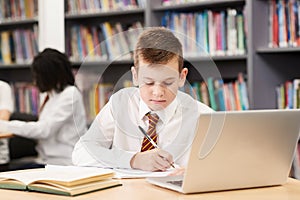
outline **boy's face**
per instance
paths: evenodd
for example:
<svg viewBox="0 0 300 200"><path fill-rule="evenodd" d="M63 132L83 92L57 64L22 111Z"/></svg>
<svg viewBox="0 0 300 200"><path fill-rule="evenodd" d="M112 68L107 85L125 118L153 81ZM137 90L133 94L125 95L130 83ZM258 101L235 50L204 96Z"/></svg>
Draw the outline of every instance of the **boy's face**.
<svg viewBox="0 0 300 200"><path fill-rule="evenodd" d="M175 98L179 87L182 87L184 84L188 70L185 68L179 73L178 59L176 57L169 62L165 64L151 64L146 62L140 58L139 61L139 68L137 72L135 67L132 67L132 71L133 79L134 83L139 86L141 98L148 106L152 110L161 110L167 107Z"/></svg>

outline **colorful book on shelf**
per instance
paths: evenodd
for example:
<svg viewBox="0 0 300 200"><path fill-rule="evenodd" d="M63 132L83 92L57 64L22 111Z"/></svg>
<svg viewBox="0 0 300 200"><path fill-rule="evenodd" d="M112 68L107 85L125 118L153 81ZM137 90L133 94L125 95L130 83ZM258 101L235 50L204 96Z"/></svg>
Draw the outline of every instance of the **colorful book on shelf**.
<svg viewBox="0 0 300 200"><path fill-rule="evenodd" d="M227 9L227 34L226 32L227 38L227 46L228 44L227 50L227 54L230 55L235 55L237 51L237 43L238 45L237 37L237 33L236 20L237 10L235 9Z"/></svg>
<svg viewBox="0 0 300 200"><path fill-rule="evenodd" d="M210 106L210 104L208 90L207 86L205 82L201 82L200 84L201 98L202 96L201 100L203 103L209 106Z"/></svg>
<svg viewBox="0 0 300 200"><path fill-rule="evenodd" d="M95 55L95 51L94 51L95 49L93 41L92 33L91 32L91 27L84 27L84 33L83 37L86 37L86 46L87 52L86 52L88 57L90 60L94 60Z"/></svg>
<svg viewBox="0 0 300 200"><path fill-rule="evenodd" d="M300 83L300 79L294 79L293 82L293 106L294 109L300 108L299 105L299 95Z"/></svg>
<svg viewBox="0 0 300 200"><path fill-rule="evenodd" d="M216 27L214 23L214 16L212 11L210 9L208 12L208 36L209 34L208 38L209 48L209 53L214 56L216 53Z"/></svg>
<svg viewBox="0 0 300 200"><path fill-rule="evenodd" d="M240 95L240 91L239 86L240 88L238 81L235 81L233 84L234 97L236 105L236 110L242 110L241 100Z"/></svg>
<svg viewBox="0 0 300 200"><path fill-rule="evenodd" d="M3 31L1 34L1 52L2 54L3 64L10 64L12 63L11 56L10 46L9 37L9 32L7 31Z"/></svg>
<svg viewBox="0 0 300 200"><path fill-rule="evenodd" d="M114 25L115 32L116 30L116 35L113 37L116 37L116 40L119 46L119 56L123 59L130 59L131 57L129 53L130 53L129 45L127 41L126 35L122 26L119 22Z"/></svg>
<svg viewBox="0 0 300 200"><path fill-rule="evenodd" d="M276 94L277 102L276 100L277 104L277 108L280 109L284 109L285 107L285 97L284 90L284 86L285 85L281 84L280 85L276 87Z"/></svg>
<svg viewBox="0 0 300 200"><path fill-rule="evenodd" d="M287 47L288 45L287 25L287 19L285 7L285 0L279 0L278 3L278 18L279 24L278 22L279 28L279 47Z"/></svg>
<svg viewBox="0 0 300 200"><path fill-rule="evenodd" d="M193 92L193 98L194 96L196 100L201 101L201 95L200 86L200 82L195 82L191 84L191 85Z"/></svg>
<svg viewBox="0 0 300 200"><path fill-rule="evenodd" d="M237 35L238 39L237 40L237 54L241 55L245 54L245 42L244 25L244 15L242 13L238 13L237 16Z"/></svg>
<svg viewBox="0 0 300 200"><path fill-rule="evenodd" d="M21 170L5 172L0 173L0 189L7 189L24 190L55 194L62 195L70 196L74 196L90 192L108 188L121 185L120 181L113 179L114 175L113 171L109 169L95 168L82 167L64 166L47 166L44 168L33 169L25 170Z"/></svg>
<svg viewBox="0 0 300 200"><path fill-rule="evenodd" d="M215 79L214 81L214 85L216 101L218 106L218 110L220 111L224 111L227 110L225 102L224 93L224 83L222 79Z"/></svg>
<svg viewBox="0 0 300 200"><path fill-rule="evenodd" d="M271 47L278 47L279 45L279 24L278 7L276 1L277 0L272 0L272 21L273 25L272 30L272 43Z"/></svg>
<svg viewBox="0 0 300 200"><path fill-rule="evenodd" d="M101 24L100 24L102 32L104 37L103 38L103 42L105 42L106 46L107 54L108 58L112 60L114 54L113 53L115 52L111 37L112 37L113 33L112 28L110 24L111 23L105 22ZM102 42L102 39L101 40Z"/></svg>
<svg viewBox="0 0 300 200"><path fill-rule="evenodd" d="M95 53L94 52L96 59L100 60L102 55L100 43L98 35L97 27L93 26L91 28L92 39Z"/></svg>
<svg viewBox="0 0 300 200"><path fill-rule="evenodd" d="M285 103L285 108L291 109L292 107L293 109L293 85L292 81L289 80L285 82L285 96L286 102L285 100L286 105Z"/></svg>
<svg viewBox="0 0 300 200"><path fill-rule="evenodd" d="M249 108L249 101L247 93L247 88L246 83L245 81L242 73L239 73L238 75L238 79L237 79L239 86L239 91L241 106L242 110L248 110Z"/></svg>
<svg viewBox="0 0 300 200"><path fill-rule="evenodd" d="M216 101L215 96L214 81L212 77L209 77L207 80L208 94L210 102L210 105L212 109L216 111L217 109L218 111L218 109Z"/></svg>
<svg viewBox="0 0 300 200"><path fill-rule="evenodd" d="M234 110L234 107L232 106L229 88L229 84L224 84L223 86L224 94L224 98L226 110Z"/></svg>

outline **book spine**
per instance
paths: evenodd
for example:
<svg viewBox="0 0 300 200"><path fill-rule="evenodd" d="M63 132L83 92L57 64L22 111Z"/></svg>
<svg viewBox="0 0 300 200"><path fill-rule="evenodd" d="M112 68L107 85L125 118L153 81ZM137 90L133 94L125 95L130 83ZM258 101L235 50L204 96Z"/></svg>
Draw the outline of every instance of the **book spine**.
<svg viewBox="0 0 300 200"><path fill-rule="evenodd" d="M207 80L208 91L210 103L211 108L214 110L218 110L217 104L215 98L215 94L214 87L213 78L209 77Z"/></svg>

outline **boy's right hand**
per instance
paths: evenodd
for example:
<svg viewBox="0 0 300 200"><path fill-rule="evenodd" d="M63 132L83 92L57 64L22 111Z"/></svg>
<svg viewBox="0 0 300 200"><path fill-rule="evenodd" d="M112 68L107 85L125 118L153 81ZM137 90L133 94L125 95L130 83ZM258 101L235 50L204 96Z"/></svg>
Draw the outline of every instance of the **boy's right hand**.
<svg viewBox="0 0 300 200"><path fill-rule="evenodd" d="M134 155L130 162L132 168L137 169L148 171L166 171L173 163L173 159L172 155L165 151L161 149L154 149L147 151L143 152L139 152Z"/></svg>

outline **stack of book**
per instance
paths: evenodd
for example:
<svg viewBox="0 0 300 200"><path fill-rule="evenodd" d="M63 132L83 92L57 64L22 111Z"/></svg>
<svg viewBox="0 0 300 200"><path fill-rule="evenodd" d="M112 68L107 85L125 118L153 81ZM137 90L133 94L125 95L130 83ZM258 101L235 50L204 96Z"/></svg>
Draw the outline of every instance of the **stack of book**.
<svg viewBox="0 0 300 200"><path fill-rule="evenodd" d="M80 167L68 166L55 166L51 165L44 168L23 170L4 172L0 173L0 188L5 189L24 190L41 192L69 196L73 196L95 191L112 187L122 185L119 180L113 179L114 175L113 171L109 169L97 168Z"/></svg>

